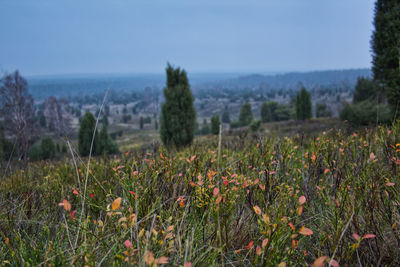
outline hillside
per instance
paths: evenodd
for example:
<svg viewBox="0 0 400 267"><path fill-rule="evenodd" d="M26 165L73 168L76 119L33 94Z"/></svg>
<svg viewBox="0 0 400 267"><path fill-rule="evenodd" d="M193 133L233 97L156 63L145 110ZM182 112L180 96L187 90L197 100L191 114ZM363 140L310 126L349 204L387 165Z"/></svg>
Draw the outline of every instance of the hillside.
<svg viewBox="0 0 400 267"><path fill-rule="evenodd" d="M346 135L344 131L329 130L313 138L246 135L223 135L222 149L218 152L218 138L210 136L199 139L192 146L180 151L167 151L161 146L152 146L147 150L111 158L97 158L90 160L77 157L64 159L59 162L43 162L31 164L23 170L16 170L0 179L0 258L3 265L77 265L98 266L127 265L218 266L222 265L245 266L289 266L331 262L332 266L377 265L396 266L400 265L399 239L400 223L398 210L400 175L400 122L390 128L379 127Z"/></svg>

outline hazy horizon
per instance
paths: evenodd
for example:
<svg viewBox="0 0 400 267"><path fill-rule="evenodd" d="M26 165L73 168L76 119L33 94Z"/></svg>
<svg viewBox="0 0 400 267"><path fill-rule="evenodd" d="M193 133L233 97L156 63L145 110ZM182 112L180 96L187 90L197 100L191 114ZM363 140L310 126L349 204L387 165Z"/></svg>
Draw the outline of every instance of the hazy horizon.
<svg viewBox="0 0 400 267"><path fill-rule="evenodd" d="M117 2L108 0L88 1L83 2L75 0L61 3L48 0L31 1L27 0L13 1L0 0L0 7L3 12L0 18L0 33L3 37L0 46L0 71L9 72L18 69L26 76L73 75L88 75L163 74L167 62L183 68L189 73L224 73L228 74L277 73L371 68L370 42L372 30L374 0L332 1L310 0L305 1L293 0L248 1L234 0L191 2L180 0L164 1L160 0L131 2L123 0Z"/></svg>

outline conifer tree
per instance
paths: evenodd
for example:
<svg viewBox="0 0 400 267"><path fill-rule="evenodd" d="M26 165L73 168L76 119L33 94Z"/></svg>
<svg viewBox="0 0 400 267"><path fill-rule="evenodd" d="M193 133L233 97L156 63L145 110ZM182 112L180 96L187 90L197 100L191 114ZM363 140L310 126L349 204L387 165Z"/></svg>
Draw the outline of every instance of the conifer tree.
<svg viewBox="0 0 400 267"><path fill-rule="evenodd" d="M88 112L87 112L82 119L78 133L78 149L81 156L88 156L90 152L92 141L93 135L94 133L94 139L92 151L92 154L98 154L98 136L97 129L95 132L96 121L92 113Z"/></svg>
<svg viewBox="0 0 400 267"><path fill-rule="evenodd" d="M267 122L276 121L277 119L276 112L275 112L278 106L278 103L271 101L269 102L264 102L261 107L261 118L262 122Z"/></svg>
<svg viewBox="0 0 400 267"><path fill-rule="evenodd" d="M298 120L303 120L310 119L312 116L312 111L311 96L309 92L303 87L300 92L297 93L296 100L296 116Z"/></svg>
<svg viewBox="0 0 400 267"><path fill-rule="evenodd" d="M400 103L400 18L400 0L377 0L375 4L375 12L374 23L375 29L373 33L371 43L372 49L373 65L372 67L374 80L376 80L381 88L381 90L387 97L388 102L399 117Z"/></svg>
<svg viewBox="0 0 400 267"><path fill-rule="evenodd" d="M175 68L168 64L166 70L167 80L166 87L164 90L165 101L162 107L160 131L161 141L168 147L174 146L178 148L188 145L193 141L194 135L196 114L193 103L194 99L191 92L189 82L185 70L179 68Z"/></svg>
<svg viewBox="0 0 400 267"><path fill-rule="evenodd" d="M211 132L212 134L217 135L219 134L220 122L219 115L217 114L211 117Z"/></svg>
<svg viewBox="0 0 400 267"><path fill-rule="evenodd" d="M118 153L118 147L116 143L112 140L108 133L106 125L103 125L99 135L98 146L99 147L98 150L99 154L104 153L109 154L113 154Z"/></svg>
<svg viewBox="0 0 400 267"><path fill-rule="evenodd" d="M246 101L242 106L240 112L239 118L239 122L241 126L249 126L253 119L253 116L250 103Z"/></svg>

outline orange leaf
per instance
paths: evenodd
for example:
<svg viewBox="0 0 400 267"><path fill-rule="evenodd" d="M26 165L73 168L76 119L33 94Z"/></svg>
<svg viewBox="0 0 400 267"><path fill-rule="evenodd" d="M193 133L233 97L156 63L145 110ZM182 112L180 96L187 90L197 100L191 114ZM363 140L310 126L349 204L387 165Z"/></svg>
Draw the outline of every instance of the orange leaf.
<svg viewBox="0 0 400 267"><path fill-rule="evenodd" d="M362 239L374 238L377 236L373 234L367 234L363 236Z"/></svg>
<svg viewBox="0 0 400 267"><path fill-rule="evenodd" d="M335 267L339 267L339 263L335 260L333 259L329 262L329 266Z"/></svg>
<svg viewBox="0 0 400 267"><path fill-rule="evenodd" d="M313 231L310 229L303 226L302 226L299 232L300 234L308 236L313 234Z"/></svg>
<svg viewBox="0 0 400 267"><path fill-rule="evenodd" d="M154 261L156 265L159 264L167 264L168 262L168 257L161 256L163 257L158 258Z"/></svg>
<svg viewBox="0 0 400 267"><path fill-rule="evenodd" d="M257 246L256 249L256 255L258 255L258 256L262 254L262 248L259 246Z"/></svg>
<svg viewBox="0 0 400 267"><path fill-rule="evenodd" d="M360 241L360 237L357 233L353 233L352 235L354 239L358 241L359 239Z"/></svg>
<svg viewBox="0 0 400 267"><path fill-rule="evenodd" d="M253 247L253 243L255 242L251 241L249 243L245 248L248 250L249 250Z"/></svg>
<svg viewBox="0 0 400 267"><path fill-rule="evenodd" d="M331 169L327 168L324 170L324 174L328 173L330 170Z"/></svg>
<svg viewBox="0 0 400 267"><path fill-rule="evenodd" d="M302 214L303 210L303 206L301 206L299 207L297 212L299 216Z"/></svg>
<svg viewBox="0 0 400 267"><path fill-rule="evenodd" d="M306 202L306 197L304 196L300 196L298 202L299 200L299 204L302 205Z"/></svg>
<svg viewBox="0 0 400 267"><path fill-rule="evenodd" d="M219 192L219 188L215 187L213 191L213 195L216 196L217 196Z"/></svg>
<svg viewBox="0 0 400 267"><path fill-rule="evenodd" d="M220 203L222 199L221 195L219 195L216 200L215 203L215 204L219 204Z"/></svg>
<svg viewBox="0 0 400 267"><path fill-rule="evenodd" d="M72 211L71 210L70 215L71 219L74 220L75 219L76 211L76 210Z"/></svg>
<svg viewBox="0 0 400 267"><path fill-rule="evenodd" d="M263 240L262 243L262 247L264 248L268 243L269 239L267 238Z"/></svg>
<svg viewBox="0 0 400 267"><path fill-rule="evenodd" d="M121 200L123 200L119 197L120 198L115 199L112 204L112 209L113 211L117 210L120 206L121 204Z"/></svg>
<svg viewBox="0 0 400 267"><path fill-rule="evenodd" d="M127 239L124 243L125 247L129 249L133 247L131 242L128 240Z"/></svg>
<svg viewBox="0 0 400 267"><path fill-rule="evenodd" d="M152 265L154 262L155 261L153 253L149 251L146 251L144 256L144 260L147 265Z"/></svg>
<svg viewBox="0 0 400 267"><path fill-rule="evenodd" d="M191 267L191 262L186 262L184 265L184 267Z"/></svg>
<svg viewBox="0 0 400 267"><path fill-rule="evenodd" d="M71 205L68 200L64 199L61 204L60 202L59 205L59 206L63 206L64 210L69 211L71 210Z"/></svg>
<svg viewBox="0 0 400 267"><path fill-rule="evenodd" d="M312 266L313 267L324 267L324 263L327 258L327 256L322 256L318 258L314 261L314 262Z"/></svg>
<svg viewBox="0 0 400 267"><path fill-rule="evenodd" d="M253 207L254 210L257 215L260 215L262 213L260 208L256 205L256 206Z"/></svg>
<svg viewBox="0 0 400 267"><path fill-rule="evenodd" d="M288 224L291 228L294 232L295 230L295 228L292 222L289 222Z"/></svg>

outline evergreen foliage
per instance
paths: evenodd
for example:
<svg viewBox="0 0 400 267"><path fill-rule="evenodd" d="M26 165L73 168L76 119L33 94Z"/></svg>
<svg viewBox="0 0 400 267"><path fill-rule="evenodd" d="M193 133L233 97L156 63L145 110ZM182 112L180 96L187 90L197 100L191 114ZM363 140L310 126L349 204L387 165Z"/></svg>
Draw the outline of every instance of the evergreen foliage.
<svg viewBox="0 0 400 267"><path fill-rule="evenodd" d="M318 118L327 117L331 117L332 115L331 109L330 111L325 103L317 103L316 106L316 117Z"/></svg>
<svg viewBox="0 0 400 267"><path fill-rule="evenodd" d="M56 147L52 139L48 137L42 139L40 145L40 149L41 159L45 159L43 160L54 158L54 157L56 153Z"/></svg>
<svg viewBox="0 0 400 267"><path fill-rule="evenodd" d="M372 101L376 100L378 92L378 87L376 81L367 78L361 77L359 77L356 84L354 93L353 98L353 103L358 103L367 100L372 100Z"/></svg>
<svg viewBox="0 0 400 267"><path fill-rule="evenodd" d="M378 83L382 91L387 95L388 102L391 106L393 111L399 116L400 102L400 0L377 0L375 4L375 12L374 23L375 29L373 33L371 42L372 50L373 64L372 69L374 78Z"/></svg>
<svg viewBox="0 0 400 267"><path fill-rule="evenodd" d="M204 135L210 134L211 130L209 124L208 124L206 119L204 119L203 122L202 127L200 132L203 136Z"/></svg>
<svg viewBox="0 0 400 267"><path fill-rule="evenodd" d="M344 103L344 106L340 114L340 118L343 120L347 120L350 124L354 126L365 125L373 125L377 123L383 123L387 124L391 122L392 118L392 113L389 106L382 104L377 104L369 100L364 100L366 101L359 102L355 104Z"/></svg>
<svg viewBox="0 0 400 267"><path fill-rule="evenodd" d="M230 123L230 116L228 111L226 110L225 110L222 115L222 122L225 123Z"/></svg>
<svg viewBox="0 0 400 267"><path fill-rule="evenodd" d="M267 102L264 102L261 107L261 118L262 122L268 122L277 121L277 117L276 110L278 106L278 103L271 101Z"/></svg>
<svg viewBox="0 0 400 267"><path fill-rule="evenodd" d="M310 119L312 116L312 111L311 96L309 92L303 87L300 92L297 93L296 100L296 116L298 120L303 120Z"/></svg>
<svg viewBox="0 0 400 267"><path fill-rule="evenodd" d="M111 154L115 154L119 152L117 144L112 140L107 131L107 128L104 124L99 135L99 153Z"/></svg>
<svg viewBox="0 0 400 267"><path fill-rule="evenodd" d="M246 101L242 106L240 112L239 118L239 122L241 126L249 126L253 119L252 109L251 111L251 105L250 103Z"/></svg>
<svg viewBox="0 0 400 267"><path fill-rule="evenodd" d="M258 131L260 128L261 124L261 120L256 120L254 121L250 124L251 131L252 130L254 132Z"/></svg>
<svg viewBox="0 0 400 267"><path fill-rule="evenodd" d="M218 135L219 134L220 126L221 122L220 124L220 119L218 114L217 114L211 117L211 133L215 135Z"/></svg>
<svg viewBox="0 0 400 267"><path fill-rule="evenodd" d="M98 134L97 129L95 132L96 122L96 121L92 113L88 112L87 112L82 119L79 130L78 135L78 149L81 156L88 156L90 152L92 142L93 134L94 136L94 140L93 144L92 153L94 155L98 153Z"/></svg>
<svg viewBox="0 0 400 267"><path fill-rule="evenodd" d="M144 121L143 117L140 117L139 123L140 125L140 129L143 129L144 127Z"/></svg>
<svg viewBox="0 0 400 267"><path fill-rule="evenodd" d="M161 139L165 146L169 147L174 146L178 148L191 144L193 140L194 136L196 114L193 103L194 99L191 92L189 82L185 70L179 68L175 68L168 64L166 69L167 81L164 91L165 102L162 106L161 120L160 133Z"/></svg>

